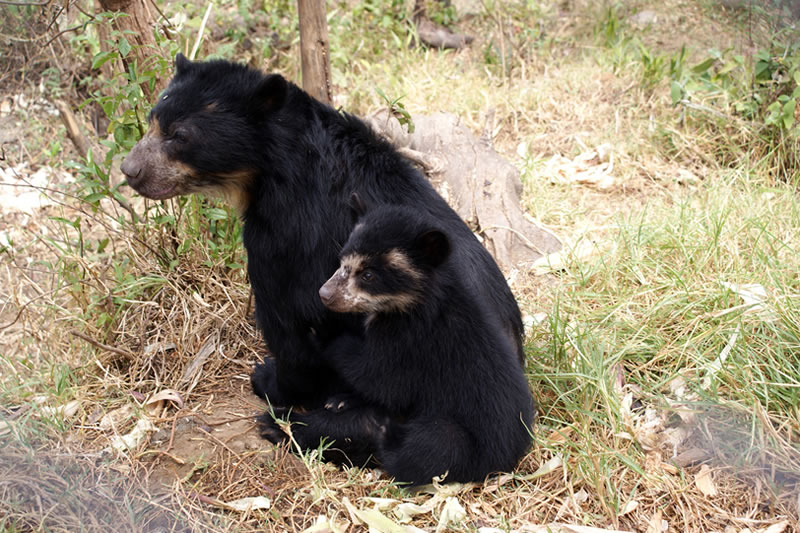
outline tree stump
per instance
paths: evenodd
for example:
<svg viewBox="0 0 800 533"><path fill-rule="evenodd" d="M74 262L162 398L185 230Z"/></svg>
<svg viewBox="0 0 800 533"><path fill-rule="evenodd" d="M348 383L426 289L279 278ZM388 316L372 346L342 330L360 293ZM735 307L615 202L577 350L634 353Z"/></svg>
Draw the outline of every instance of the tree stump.
<svg viewBox="0 0 800 533"><path fill-rule="evenodd" d="M495 151L487 137L476 138L459 120L455 115L443 113L413 117L415 131L410 135L388 111L380 111L366 119L372 127L396 146L402 154L423 168L431 182L483 242L504 272L517 268L528 268L536 259L561 249L561 242L554 234L536 224L520 207L522 187L519 171Z"/></svg>

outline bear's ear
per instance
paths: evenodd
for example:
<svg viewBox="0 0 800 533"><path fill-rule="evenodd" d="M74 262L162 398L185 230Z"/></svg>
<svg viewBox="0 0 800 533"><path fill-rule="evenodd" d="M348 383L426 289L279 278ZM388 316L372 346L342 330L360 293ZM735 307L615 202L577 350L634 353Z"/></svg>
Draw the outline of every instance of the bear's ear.
<svg viewBox="0 0 800 533"><path fill-rule="evenodd" d="M180 76L190 71L193 65L192 61L186 58L183 54L179 52L175 57L175 65L176 75Z"/></svg>
<svg viewBox="0 0 800 533"><path fill-rule="evenodd" d="M419 235L415 242L415 246L423 259L432 267L437 267L443 263L449 255L451 250L449 240L445 234L438 230L429 230Z"/></svg>
<svg viewBox="0 0 800 533"><path fill-rule="evenodd" d="M251 100L251 104L254 110L270 113L277 110L283 106L288 92L288 83L281 75L277 74L267 75L259 82L252 95Z"/></svg>
<svg viewBox="0 0 800 533"><path fill-rule="evenodd" d="M353 192L349 200L348 204L352 211L353 217L355 221L362 216L368 211L368 207L362 198L357 192Z"/></svg>

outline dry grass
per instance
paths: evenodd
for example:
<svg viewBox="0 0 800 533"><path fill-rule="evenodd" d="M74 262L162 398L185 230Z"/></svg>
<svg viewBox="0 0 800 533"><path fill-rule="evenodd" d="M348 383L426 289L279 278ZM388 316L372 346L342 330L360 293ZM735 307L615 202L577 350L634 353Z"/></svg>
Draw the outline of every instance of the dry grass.
<svg viewBox="0 0 800 533"><path fill-rule="evenodd" d="M494 143L521 167L528 211L574 245L590 239L602 253L571 258L563 271L544 276L518 272L514 286L525 312L548 315L530 334L528 371L542 409L533 447L516 471L479 483L410 493L378 471L336 468L260 441L252 418L265 408L249 391L248 373L265 351L252 322L246 278L231 263L241 262L241 252L212 249L226 240L212 234L202 213L216 205L200 200L134 207L151 210L149 224L118 223L125 212L106 199L97 210L59 191L60 182L49 187L50 206L32 216L4 213L1 230L12 242L0 264L0 525L2 531L303 531L364 531L395 531L408 502L421 506L410 525L427 530L540 531L539 525L570 532L567 524L641 532L688 531L798 531L800 479L796 356L800 331L796 247L800 222L791 189L764 178L724 137L748 138L735 119L711 128L677 117L664 84L642 85L641 66L596 41L601 9L538 6L535 12L490 3L490 13L463 22L479 39L459 53L397 49L388 34L348 35L347 12L331 28L348 62L333 62L338 104L362 114L382 104L375 86L391 97L402 96L411 113L456 112L475 130L483 129L488 108L495 109ZM676 32L699 49L713 43L743 44L742 33L696 4L673 2L657 6L666 22L640 36L647 45L666 54L680 49ZM606 191L553 180L545 164L555 153L571 158L605 142L614 148L616 186ZM46 147L64 137L54 118L16 110L10 119L30 119L40 147L32 154L20 143L8 152L2 168L46 160ZM729 311L741 302L719 288L719 280L763 283L778 320ZM739 327L742 333L727 365L712 375L709 366ZM114 451L114 443L146 420L153 427L129 449ZM268 510L234 511L230 502L260 496L271 500ZM272 62L287 73L296 71L294 48ZM374 36L391 53L355 53ZM545 33L518 37L540 21ZM679 375L689 384L681 394L671 385ZM643 2L620 13L620 18L650 6ZM381 525L373 508L396 524ZM165 390L173 400L150 401ZM708 467L715 495L703 479ZM8 88L36 93L19 83ZM152 223L159 216L177 222ZM711 387L697 385L710 375ZM96 245L108 238L104 253Z"/></svg>

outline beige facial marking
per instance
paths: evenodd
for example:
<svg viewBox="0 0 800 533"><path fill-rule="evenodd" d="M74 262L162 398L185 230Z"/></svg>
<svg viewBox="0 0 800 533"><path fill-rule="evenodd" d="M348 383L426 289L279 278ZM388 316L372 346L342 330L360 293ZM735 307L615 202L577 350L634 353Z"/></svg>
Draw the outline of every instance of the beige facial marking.
<svg viewBox="0 0 800 533"><path fill-rule="evenodd" d="M347 256L346 256L341 259L341 268L344 269L348 273L354 271L359 270L365 259L364 256L357 254L352 254Z"/></svg>
<svg viewBox="0 0 800 533"><path fill-rule="evenodd" d="M412 263L406 253L397 248L393 248L383 256L387 265L391 268L401 271L405 273L415 280L419 280L422 279L422 274Z"/></svg>

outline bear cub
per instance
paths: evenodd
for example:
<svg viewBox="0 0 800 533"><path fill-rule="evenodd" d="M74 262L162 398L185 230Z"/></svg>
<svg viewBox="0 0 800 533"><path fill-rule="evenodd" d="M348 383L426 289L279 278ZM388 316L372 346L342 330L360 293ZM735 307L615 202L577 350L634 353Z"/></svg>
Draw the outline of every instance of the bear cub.
<svg viewBox="0 0 800 533"><path fill-rule="evenodd" d="M340 254L340 267L318 292L324 305L332 311L362 315L365 328L361 336L342 335L321 352L323 356L355 393L355 407L327 409L327 420L318 427L338 428L317 437L344 437L344 441L372 442L378 462L399 481L415 484L429 483L434 476L446 475L446 481L482 481L489 473L512 470L530 445L535 406L516 350L502 330L500 320L460 276L451 253L453 241L436 221L421 211L405 207L381 205L361 216ZM311 421L325 415L309 412L300 434L308 447L318 444ZM356 211L365 209L355 195Z"/></svg>

